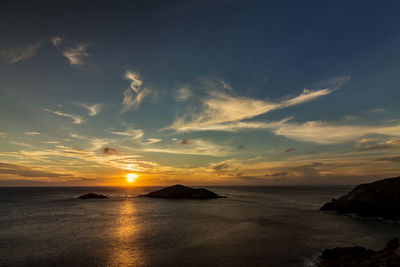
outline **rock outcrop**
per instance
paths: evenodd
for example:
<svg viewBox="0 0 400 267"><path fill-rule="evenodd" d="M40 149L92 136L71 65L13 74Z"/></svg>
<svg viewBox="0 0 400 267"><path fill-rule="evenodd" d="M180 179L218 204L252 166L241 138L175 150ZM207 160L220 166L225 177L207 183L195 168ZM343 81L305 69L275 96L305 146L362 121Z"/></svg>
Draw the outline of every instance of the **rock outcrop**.
<svg viewBox="0 0 400 267"><path fill-rule="evenodd" d="M369 217L381 217L387 219L400 220L400 177L395 178L390 178L381 180L367 184L363 184L356 187L347 194L336 200L334 199L321 207L321 210L334 210L341 213L351 213Z"/></svg>
<svg viewBox="0 0 400 267"><path fill-rule="evenodd" d="M315 265L315 267L330 267L371 266L387 266L400 267L400 234L389 241L385 247L379 251L375 251L361 247L357 246L353 247L336 248L332 249L326 249L323 253L319 258L319 261Z"/></svg>
<svg viewBox="0 0 400 267"><path fill-rule="evenodd" d="M222 197L218 195L213 192L210 191L205 189L196 189L188 187L181 185L175 185L160 190L148 193L149 194L138 196L141 197L159 198L182 199L211 199L220 198Z"/></svg>
<svg viewBox="0 0 400 267"><path fill-rule="evenodd" d="M99 194L91 193L90 193L77 197L80 199L102 199L107 198L107 196Z"/></svg>

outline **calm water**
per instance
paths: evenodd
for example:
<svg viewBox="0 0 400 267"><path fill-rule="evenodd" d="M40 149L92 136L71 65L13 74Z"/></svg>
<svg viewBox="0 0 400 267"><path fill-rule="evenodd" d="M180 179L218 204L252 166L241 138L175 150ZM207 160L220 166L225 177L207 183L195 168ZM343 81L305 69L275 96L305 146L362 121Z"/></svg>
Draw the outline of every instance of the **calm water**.
<svg viewBox="0 0 400 267"><path fill-rule="evenodd" d="M352 187L207 187L219 194L228 196L229 198L203 201L195 200L170 200L139 198L131 197L157 188L111 188L107 187L88 188L0 188L0 266L225 266L305 266L326 247L361 245L375 249L382 248L389 238L400 232L400 224L390 223L373 219L364 219L338 215L317 211L322 204L349 191ZM74 198L89 191L110 195L108 200L80 200Z"/></svg>

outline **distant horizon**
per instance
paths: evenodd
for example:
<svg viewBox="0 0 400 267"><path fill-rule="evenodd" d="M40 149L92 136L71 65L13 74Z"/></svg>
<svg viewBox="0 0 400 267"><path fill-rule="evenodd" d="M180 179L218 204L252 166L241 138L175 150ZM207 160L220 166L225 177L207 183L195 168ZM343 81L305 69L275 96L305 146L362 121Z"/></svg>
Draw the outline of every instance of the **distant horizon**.
<svg viewBox="0 0 400 267"><path fill-rule="evenodd" d="M319 183L311 183L307 184L303 183L288 183L284 184L280 183L275 183L251 184L198 184L182 183L160 184L151 185L131 184L102 185L89 185L91 184L84 185L64 184L54 183L50 183L40 182L43 184L14 184L8 185L0 183L0 188L5 187L22 187L26 188L33 187L91 187L122 187L126 188L145 187L166 187L179 184L191 187L246 187L269 186L273 187L275 186L279 187L292 186L305 186L303 187L312 186L355 186L366 183L369 183L381 180L395 178L399 178L400 176L393 177L373 178L368 180L361 183L356 183L339 184Z"/></svg>

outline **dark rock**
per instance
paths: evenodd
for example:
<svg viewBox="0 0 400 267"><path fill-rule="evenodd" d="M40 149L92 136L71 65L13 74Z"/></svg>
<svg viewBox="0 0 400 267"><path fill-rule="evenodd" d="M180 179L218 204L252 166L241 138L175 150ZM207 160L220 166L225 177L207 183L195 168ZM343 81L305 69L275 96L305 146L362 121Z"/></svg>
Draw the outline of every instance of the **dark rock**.
<svg viewBox="0 0 400 267"><path fill-rule="evenodd" d="M107 196L99 194L91 193L90 193L77 197L80 199L102 199L107 198Z"/></svg>
<svg viewBox="0 0 400 267"><path fill-rule="evenodd" d="M353 247L336 248L332 249L326 249L319 258L318 262L315 265L315 267L328 267L373 266L387 266L400 267L400 235L395 237L389 241L385 248L379 251L375 251L361 247L357 246Z"/></svg>
<svg viewBox="0 0 400 267"><path fill-rule="evenodd" d="M209 199L220 198L222 197L218 195L213 192L210 191L205 189L196 189L188 187L181 185L175 185L157 191L151 192L145 195L141 195L140 197L160 198L183 199Z"/></svg>
<svg viewBox="0 0 400 267"><path fill-rule="evenodd" d="M354 213L362 216L375 217L382 217L388 219L400 220L400 177L392 178L380 180L372 183L359 185L347 194L336 200L334 199L321 207L321 210L334 210L343 213Z"/></svg>

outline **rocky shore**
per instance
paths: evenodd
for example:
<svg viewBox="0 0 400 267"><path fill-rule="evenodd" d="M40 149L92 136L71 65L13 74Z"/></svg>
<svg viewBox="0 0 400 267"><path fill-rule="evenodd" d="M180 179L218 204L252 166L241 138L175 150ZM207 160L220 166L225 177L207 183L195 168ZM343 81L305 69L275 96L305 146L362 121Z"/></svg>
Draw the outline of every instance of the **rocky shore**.
<svg viewBox="0 0 400 267"><path fill-rule="evenodd" d="M334 199L321 207L321 210L326 210L324 211L333 210L342 213L350 213L368 217L379 217L387 219L400 220L400 177L396 178L389 178L366 184L362 184L356 187L347 194L338 199Z"/></svg>
<svg viewBox="0 0 400 267"><path fill-rule="evenodd" d="M313 267L334 267L371 266L385 266L400 267L400 234L389 241L385 247L382 250L376 251L357 246L353 247L346 247L330 249L326 249L319 258L318 262Z"/></svg>

